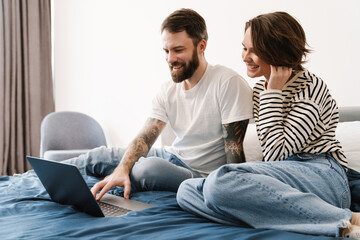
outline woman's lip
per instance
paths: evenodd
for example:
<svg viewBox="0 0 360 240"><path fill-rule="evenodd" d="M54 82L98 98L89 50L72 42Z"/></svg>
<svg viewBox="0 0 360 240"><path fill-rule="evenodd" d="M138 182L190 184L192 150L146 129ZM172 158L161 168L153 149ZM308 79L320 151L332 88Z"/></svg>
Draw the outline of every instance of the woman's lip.
<svg viewBox="0 0 360 240"><path fill-rule="evenodd" d="M247 69L251 71L253 71L257 70L259 66L257 65L253 65L247 64Z"/></svg>

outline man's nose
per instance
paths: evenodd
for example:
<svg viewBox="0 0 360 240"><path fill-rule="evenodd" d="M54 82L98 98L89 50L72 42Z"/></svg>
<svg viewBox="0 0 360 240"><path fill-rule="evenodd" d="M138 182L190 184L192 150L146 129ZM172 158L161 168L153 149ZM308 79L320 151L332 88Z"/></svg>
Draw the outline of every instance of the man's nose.
<svg viewBox="0 0 360 240"><path fill-rule="evenodd" d="M171 52L169 52L167 56L167 62L169 63L173 63L177 61L177 55L175 53Z"/></svg>

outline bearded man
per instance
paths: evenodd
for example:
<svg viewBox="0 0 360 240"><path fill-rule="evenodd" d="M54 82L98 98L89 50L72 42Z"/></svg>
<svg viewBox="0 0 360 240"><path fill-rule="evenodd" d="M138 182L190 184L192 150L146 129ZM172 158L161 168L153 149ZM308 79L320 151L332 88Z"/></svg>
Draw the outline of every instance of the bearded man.
<svg viewBox="0 0 360 240"><path fill-rule="evenodd" d="M165 57L170 69L172 80L163 85L153 101L152 112L143 128L127 149L123 148L110 148L100 147L78 157L66 161L75 165L84 173L106 178L94 185L91 191L98 200L113 187L117 186L124 187L124 197L129 199L131 191L162 190L176 192L180 184L186 179L198 177L205 177L211 172L224 164L244 162L243 141L249 119L253 117L252 108L252 90L245 80L234 71L223 66L218 65L212 66L206 61L204 53L207 45L208 35L205 21L198 13L190 9L180 9L169 15L164 21L161 27L163 46ZM166 125L170 125L176 137L172 145L161 148L151 148Z"/></svg>

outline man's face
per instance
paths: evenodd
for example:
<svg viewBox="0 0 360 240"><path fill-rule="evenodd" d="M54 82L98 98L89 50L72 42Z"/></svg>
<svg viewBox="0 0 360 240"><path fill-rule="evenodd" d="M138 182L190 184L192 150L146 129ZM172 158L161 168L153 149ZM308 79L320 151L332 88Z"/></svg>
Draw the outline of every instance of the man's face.
<svg viewBox="0 0 360 240"><path fill-rule="evenodd" d="M197 49L194 45L192 40L185 31L177 33L171 33L166 30L164 30L162 34L163 44L163 48L165 52L166 56L166 61L168 62L171 73L172 78L174 82L178 83L190 78L194 73L197 69L199 65L199 60L198 56Z"/></svg>

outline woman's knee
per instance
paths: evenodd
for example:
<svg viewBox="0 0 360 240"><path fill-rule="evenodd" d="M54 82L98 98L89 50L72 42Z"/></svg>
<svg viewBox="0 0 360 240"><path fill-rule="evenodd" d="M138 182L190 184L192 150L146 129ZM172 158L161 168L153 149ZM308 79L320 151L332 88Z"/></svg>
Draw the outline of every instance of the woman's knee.
<svg viewBox="0 0 360 240"><path fill-rule="evenodd" d="M188 179L182 182L179 187L177 193L176 198L178 203L180 207L185 208L190 204L191 206L193 198L200 195L203 195L203 183L206 181L205 178L194 178L192 179Z"/></svg>
<svg viewBox="0 0 360 240"><path fill-rule="evenodd" d="M226 184L228 176L227 176L229 173L228 168L223 166L209 175L204 183L203 189L204 199L205 204L209 207L218 205L223 203L223 199L226 194L228 194L227 192L227 188Z"/></svg>
<svg viewBox="0 0 360 240"><path fill-rule="evenodd" d="M249 175L249 172L238 166L232 165L224 165L209 175L204 183L203 189L204 195L204 199L205 203L208 207L213 209L217 207L227 203L232 196L237 195L237 199L242 195L238 193L242 190L241 189L245 184Z"/></svg>
<svg viewBox="0 0 360 240"><path fill-rule="evenodd" d="M226 189L224 189L222 185L222 181L219 181L218 174L214 173L215 174L211 174L206 178L198 178L188 179L182 182L179 187L177 193L177 201L179 205L182 209L191 211L192 210L199 207L199 203L210 209L214 210L222 204L224 204L222 196L226 194Z"/></svg>

